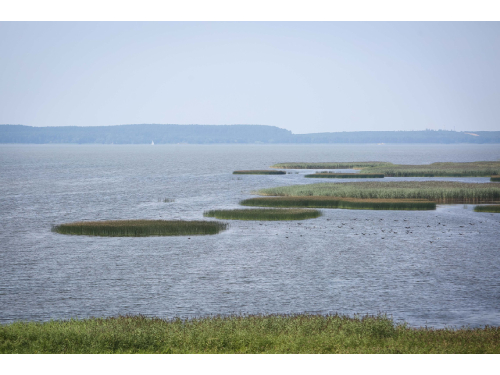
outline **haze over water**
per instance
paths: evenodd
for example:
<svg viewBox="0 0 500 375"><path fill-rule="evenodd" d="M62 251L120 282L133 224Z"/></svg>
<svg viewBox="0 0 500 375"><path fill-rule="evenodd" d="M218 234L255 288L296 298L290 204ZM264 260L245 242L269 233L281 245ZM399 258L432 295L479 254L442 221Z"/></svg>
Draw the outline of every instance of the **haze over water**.
<svg viewBox="0 0 500 375"><path fill-rule="evenodd" d="M500 159L500 145L335 145L123 145L1 145L0 153L0 322L61 319L139 314L163 317L187 317L239 313L259 314L270 313L385 313L416 326L500 325L500 271L499 244L500 214L473 213L473 205L439 205L436 211L379 211L323 209L323 217L311 220L284 222L229 221L231 229L214 236L115 238L61 235L51 232L51 225L82 220L135 219L203 219L204 210L237 207L240 200L251 197L251 191L268 187L319 182L302 177L307 171L284 175L231 175L236 169L265 169L278 162L303 161L385 161L408 164L421 164L442 161L462 162ZM467 182L489 182L489 178L408 178L405 180L449 180ZM175 199L170 203L160 202L164 198Z"/></svg>

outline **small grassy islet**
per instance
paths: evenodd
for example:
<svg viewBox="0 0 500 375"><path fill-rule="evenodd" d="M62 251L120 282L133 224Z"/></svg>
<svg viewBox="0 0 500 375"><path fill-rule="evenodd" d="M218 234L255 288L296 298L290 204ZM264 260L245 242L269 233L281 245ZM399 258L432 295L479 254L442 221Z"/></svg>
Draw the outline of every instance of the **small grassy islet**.
<svg viewBox="0 0 500 375"><path fill-rule="evenodd" d="M485 205L483 206L476 206L474 209L475 212L497 213L500 213L500 205Z"/></svg>
<svg viewBox="0 0 500 375"><path fill-rule="evenodd" d="M308 174L304 176L307 178L384 178L384 174L366 173L343 173L323 172L318 172L314 174Z"/></svg>
<svg viewBox="0 0 500 375"><path fill-rule="evenodd" d="M288 196L286 197L278 197L252 198L241 201L240 204L244 206L269 207L297 207L320 208L343 209L380 210L436 210L436 203L424 200L398 199L366 199L346 198L315 196L310 197L302 196Z"/></svg>
<svg viewBox="0 0 500 375"><path fill-rule="evenodd" d="M494 175L490 177L490 181L495 182L500 182L500 175Z"/></svg>
<svg viewBox="0 0 500 375"><path fill-rule="evenodd" d="M77 235L123 237L165 236L200 235L207 235L216 234L227 228L228 224L215 221L190 221L174 220L170 221L164 220L114 220L110 221L99 221L77 222L58 225L53 227L52 231L62 234Z"/></svg>
<svg viewBox="0 0 500 375"><path fill-rule="evenodd" d="M138 316L127 316L43 322L17 322L0 326L0 353L90 353L94 354L109 353L319 353L500 353L500 327L446 329L412 328L405 324L397 323L385 316L357 316L296 314L298 315L255 315L215 316L185 320L177 318L171 320Z"/></svg>
<svg viewBox="0 0 500 375"><path fill-rule="evenodd" d="M230 210L212 210L204 212L204 217L212 217L225 220L242 220L267 221L302 220L316 218L321 216L321 212L317 210L307 209L234 209Z"/></svg>
<svg viewBox="0 0 500 375"><path fill-rule="evenodd" d="M257 175L282 175L286 174L286 171L265 170L239 170L237 171L233 171L233 174L238 174Z"/></svg>
<svg viewBox="0 0 500 375"><path fill-rule="evenodd" d="M427 200L439 203L494 203L500 201L500 186L495 183L467 183L448 181L392 181L388 182L378 181L365 181L361 182L329 183L321 183L301 185L295 185L262 189L255 194L267 196L330 196L340 198L379 199L410 199Z"/></svg>

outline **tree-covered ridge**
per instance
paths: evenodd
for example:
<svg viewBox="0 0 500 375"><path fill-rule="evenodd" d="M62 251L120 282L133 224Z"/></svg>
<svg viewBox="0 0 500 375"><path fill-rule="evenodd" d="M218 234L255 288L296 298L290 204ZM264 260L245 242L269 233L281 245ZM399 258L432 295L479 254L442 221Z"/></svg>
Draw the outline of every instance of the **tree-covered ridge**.
<svg viewBox="0 0 500 375"><path fill-rule="evenodd" d="M444 143L500 143L500 131L461 132L449 131L371 131L294 134L288 130L273 126L259 125L184 125L137 124L133 125L100 126L78 127L74 126L60 127L36 127L20 125L0 125L0 143L33 143L37 144L60 143L71 143L82 144L86 143L105 144L149 144L153 141L157 144L170 144L181 143L200 144L223 143Z"/></svg>

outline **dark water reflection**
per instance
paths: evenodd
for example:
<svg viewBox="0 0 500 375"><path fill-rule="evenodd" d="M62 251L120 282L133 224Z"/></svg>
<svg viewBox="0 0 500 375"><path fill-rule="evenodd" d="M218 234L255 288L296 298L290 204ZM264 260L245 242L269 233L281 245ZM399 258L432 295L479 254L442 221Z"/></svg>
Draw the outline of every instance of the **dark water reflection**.
<svg viewBox="0 0 500 375"><path fill-rule="evenodd" d="M291 184L319 182L303 178L304 173L267 176L232 176L235 169L263 169L274 163L288 161L360 161L375 160L417 164L438 161L500 160L500 145L245 145L79 146L54 146L0 145L0 321L39 320L125 314L140 314L164 317L238 313L371 313L384 312L413 325L500 325L500 214L474 213L472 205L438 206L437 211L407 212L324 210L321 218L296 222L255 222L233 221L229 230L216 236L190 237L100 238L58 235L49 231L53 224L78 220L123 219L202 219L203 210L238 207L238 201L250 197L253 189ZM445 178L454 181L488 182L488 178ZM173 203L158 202L160 198L173 198Z"/></svg>

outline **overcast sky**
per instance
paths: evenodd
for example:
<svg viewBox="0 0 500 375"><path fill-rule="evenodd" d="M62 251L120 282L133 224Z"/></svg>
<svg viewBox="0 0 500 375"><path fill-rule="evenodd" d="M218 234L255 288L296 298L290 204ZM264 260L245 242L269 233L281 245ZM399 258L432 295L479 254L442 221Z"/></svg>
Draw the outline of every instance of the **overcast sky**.
<svg viewBox="0 0 500 375"><path fill-rule="evenodd" d="M299 133L365 130L421 130L425 129L500 130L500 22L436 23L299 22L253 23L154 22L138 23L60 23L0 22L0 124L20 124L36 126L89 126L146 123L177 124L253 124L274 125Z"/></svg>

